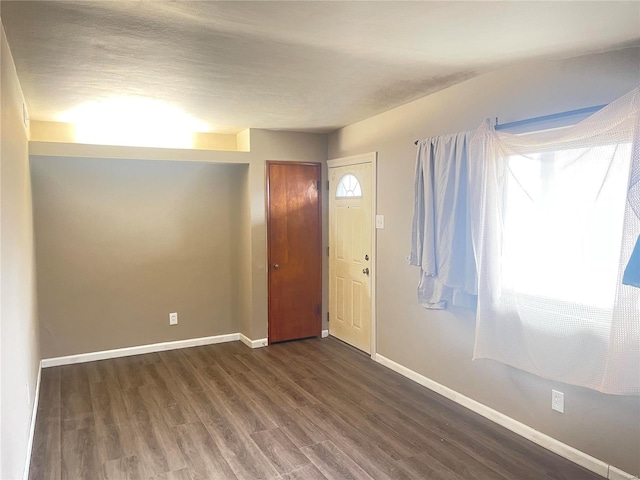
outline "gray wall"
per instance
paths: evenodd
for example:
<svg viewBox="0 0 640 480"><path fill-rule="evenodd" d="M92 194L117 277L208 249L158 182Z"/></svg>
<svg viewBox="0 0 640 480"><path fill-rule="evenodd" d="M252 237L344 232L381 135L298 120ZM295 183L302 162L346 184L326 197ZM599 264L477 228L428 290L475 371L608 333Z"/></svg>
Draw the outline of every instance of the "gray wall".
<svg viewBox="0 0 640 480"><path fill-rule="evenodd" d="M38 292L42 353L44 358L55 356L238 332L237 311L239 300L239 248L242 183L249 166L194 163L52 157L38 157L32 161ZM168 312L179 312L179 325L169 326Z"/></svg>
<svg viewBox="0 0 640 480"><path fill-rule="evenodd" d="M385 229L377 231L378 282L377 287L378 353L542 432L630 473L640 475L640 396L612 396L543 379L489 360L471 361L475 326L473 312L454 308L444 311L429 311L418 306L416 298L418 268L407 265L406 257L409 253L413 196L413 180L416 150L413 140L475 128L486 118L498 116L501 123L610 102L640 85L640 49L625 50L561 61L525 65L480 76L414 102L344 128L332 134L329 141L329 159L374 151L378 151L378 214L385 214ZM551 388L565 392L566 414L551 411Z"/></svg>
<svg viewBox="0 0 640 480"><path fill-rule="evenodd" d="M0 260L0 357L1 370L0 405L1 428L0 443L0 478L8 480L22 478L26 457L29 432L40 357L37 330L36 291L34 269L34 254L31 187L29 172L27 133L22 121L23 98L10 51L2 27L1 42L1 77L0 90L1 120L0 183L0 227L1 233Z"/></svg>

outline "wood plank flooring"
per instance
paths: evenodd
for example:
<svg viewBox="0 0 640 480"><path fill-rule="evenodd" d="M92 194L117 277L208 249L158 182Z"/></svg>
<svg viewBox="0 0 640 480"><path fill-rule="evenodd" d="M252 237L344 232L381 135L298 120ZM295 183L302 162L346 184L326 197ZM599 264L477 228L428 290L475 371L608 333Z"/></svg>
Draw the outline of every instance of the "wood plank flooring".
<svg viewBox="0 0 640 480"><path fill-rule="evenodd" d="M238 342L185 349L44 369L29 478L33 480L123 480L127 479L180 480L255 479L360 479L535 480L542 479L575 480L600 478L379 365L337 340L331 338L286 343L253 350Z"/></svg>

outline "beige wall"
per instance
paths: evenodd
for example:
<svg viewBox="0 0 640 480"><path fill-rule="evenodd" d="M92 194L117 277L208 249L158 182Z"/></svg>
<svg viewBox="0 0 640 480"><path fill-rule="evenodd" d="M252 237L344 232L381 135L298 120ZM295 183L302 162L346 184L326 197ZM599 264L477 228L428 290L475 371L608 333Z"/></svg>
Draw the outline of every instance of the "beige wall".
<svg viewBox="0 0 640 480"><path fill-rule="evenodd" d="M192 137L192 148L197 149L227 151L248 151L247 131L243 131L238 134L221 134L206 132L194 133ZM67 123L35 120L30 123L30 133L29 138L31 141L44 142L52 142L75 143L76 139L76 130L75 125Z"/></svg>
<svg viewBox="0 0 640 480"><path fill-rule="evenodd" d="M26 458L32 411L40 357L37 330L36 296L34 270L33 231L27 136L22 120L23 97L3 28L1 38L1 94L0 205L0 355L1 375L0 414L1 418L0 453L0 478L10 480L22 478Z"/></svg>
<svg viewBox="0 0 640 480"><path fill-rule="evenodd" d="M43 358L226 333L240 332L252 339L267 337L267 293L265 199L265 160L308 161L326 163L327 135L251 130L251 152L227 152L99 146L58 143L30 142L34 186L35 216ZM168 312L179 311L179 326L168 326ZM221 219L211 216L215 213L228 216Z"/></svg>
<svg viewBox="0 0 640 480"><path fill-rule="evenodd" d="M329 159L374 151L378 151L378 214L385 214L385 230L377 230L378 292L378 353L595 457L636 475L640 473L640 397L611 396L546 380L488 360L471 361L474 335L474 313L461 309L431 312L418 306L416 298L418 270L408 265L406 259L409 252L413 198L413 180L416 150L413 142L417 139L475 128L486 118L498 116L501 123L578 108L606 103L626 93L640 84L640 49L627 50L549 63L520 66L481 76L409 104L339 130L329 137ZM565 392L566 411L564 415L551 411L551 388Z"/></svg>

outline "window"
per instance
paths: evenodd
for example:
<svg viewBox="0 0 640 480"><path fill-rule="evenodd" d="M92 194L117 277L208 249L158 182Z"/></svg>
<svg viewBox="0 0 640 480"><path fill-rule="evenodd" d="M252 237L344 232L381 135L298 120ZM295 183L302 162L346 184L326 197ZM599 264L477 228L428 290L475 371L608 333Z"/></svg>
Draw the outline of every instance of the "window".
<svg viewBox="0 0 640 480"><path fill-rule="evenodd" d="M474 357L492 359L544 377L613 394L640 394L640 289L622 282L622 276L640 233L640 190L637 186L640 170L640 159L637 155L640 137L635 126L640 118L640 90L636 89L580 123L562 130L520 136L494 131L487 123L480 126L470 145L469 182L474 251L478 268L478 302Z"/></svg>
<svg viewBox="0 0 640 480"><path fill-rule="evenodd" d="M504 206L503 248L502 257L502 286L518 293L557 302L565 302L595 307L609 311L613 308L617 283L631 148L631 143L590 148L567 149L530 155L513 155L508 158Z"/></svg>
<svg viewBox="0 0 640 480"><path fill-rule="evenodd" d="M337 187L336 196L337 198L360 197L362 196L362 192L361 187L359 182L355 176L351 174L345 174L340 180Z"/></svg>

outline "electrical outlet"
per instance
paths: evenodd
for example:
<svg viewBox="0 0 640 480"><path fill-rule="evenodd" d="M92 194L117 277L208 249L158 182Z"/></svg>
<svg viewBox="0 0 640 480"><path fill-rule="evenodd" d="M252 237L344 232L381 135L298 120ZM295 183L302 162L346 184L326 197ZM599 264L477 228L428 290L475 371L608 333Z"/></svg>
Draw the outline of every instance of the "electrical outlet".
<svg viewBox="0 0 640 480"><path fill-rule="evenodd" d="M552 390L552 409L561 413L564 413L564 393L554 390Z"/></svg>
<svg viewBox="0 0 640 480"><path fill-rule="evenodd" d="M178 323L178 313L176 312L169 314L169 324L172 325L177 325Z"/></svg>

